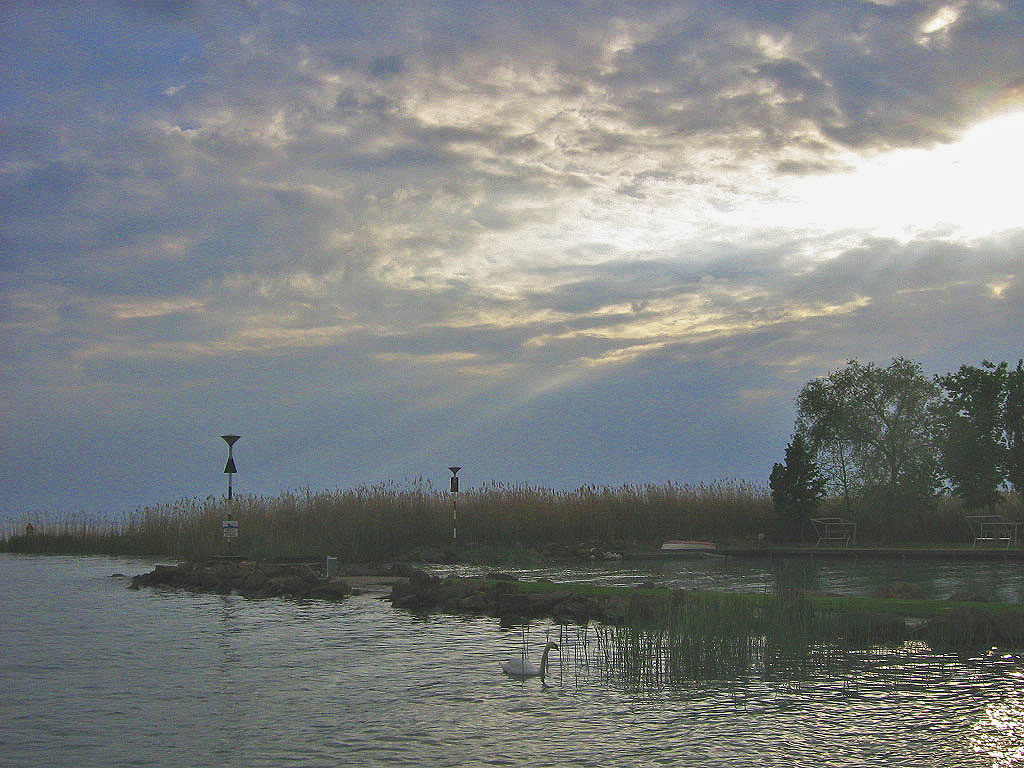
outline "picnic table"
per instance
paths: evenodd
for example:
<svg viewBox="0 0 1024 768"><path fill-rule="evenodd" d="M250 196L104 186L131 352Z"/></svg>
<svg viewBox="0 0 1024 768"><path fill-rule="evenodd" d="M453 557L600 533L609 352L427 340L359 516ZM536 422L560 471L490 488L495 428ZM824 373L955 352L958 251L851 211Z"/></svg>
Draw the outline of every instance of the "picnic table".
<svg viewBox="0 0 1024 768"><path fill-rule="evenodd" d="M974 536L974 545L976 548L979 542L1004 542L1007 548L1016 543L1020 522L1007 520L1000 515L992 514L988 515L977 515L965 516Z"/></svg>
<svg viewBox="0 0 1024 768"><path fill-rule="evenodd" d="M855 541L856 529L856 523L839 517L810 518L817 538L816 546L826 543L835 543L842 542L845 547Z"/></svg>

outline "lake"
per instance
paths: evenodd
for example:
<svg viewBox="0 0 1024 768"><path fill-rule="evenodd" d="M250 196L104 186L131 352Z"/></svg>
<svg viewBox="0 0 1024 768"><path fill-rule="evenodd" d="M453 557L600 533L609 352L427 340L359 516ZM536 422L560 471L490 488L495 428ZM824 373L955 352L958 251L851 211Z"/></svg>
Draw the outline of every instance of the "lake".
<svg viewBox="0 0 1024 768"><path fill-rule="evenodd" d="M548 624L503 629L495 618L413 617L372 596L356 596L338 604L127 589L123 578L150 569L151 561L98 557L38 557L0 554L0 764L7 766L308 766L461 765L528 766L1008 766L1024 764L1024 664L1016 656L990 655L965 660L914 646L866 653L855 666L814 671L794 679L754 672L738 680L697 680L669 686L643 684L603 662L594 636ZM575 568L575 577L612 583L652 577L659 582L768 588L777 576L771 563L672 562ZM933 592L954 591L971 578L1008 599L1020 593L1019 568L1013 564L913 564L915 579ZM790 569L780 577L856 592L889 575L828 564ZM503 677L498 662L525 649L536 660L546 638L563 641L546 682Z"/></svg>
<svg viewBox="0 0 1024 768"><path fill-rule="evenodd" d="M541 567L500 569L525 579L547 578L557 582L578 582L630 587L651 580L661 587L732 592L764 592L783 587L855 596L870 596L881 586L900 582L914 587L923 598L945 600L958 593L984 596L987 600L1014 603L1024 602L1024 565L1020 560L946 560L867 556L854 558L817 556L777 558L694 555L641 560L583 562L570 566L560 565ZM437 574L482 575L495 568L459 564L455 565L426 565L427 569Z"/></svg>

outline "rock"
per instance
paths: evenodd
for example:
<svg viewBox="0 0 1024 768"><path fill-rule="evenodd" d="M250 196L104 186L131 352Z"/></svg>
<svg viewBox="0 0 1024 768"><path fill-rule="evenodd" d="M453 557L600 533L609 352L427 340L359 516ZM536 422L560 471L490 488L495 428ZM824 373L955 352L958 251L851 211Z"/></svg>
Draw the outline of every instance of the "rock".
<svg viewBox="0 0 1024 768"><path fill-rule="evenodd" d="M183 562L177 566L157 565L152 572L132 577L130 588L137 589L144 586L163 586L190 589L221 594L235 592L250 597L284 596L298 598L318 596L328 599L339 599L351 594L350 585L339 579L329 579L305 564L276 564L241 561L213 561L201 563Z"/></svg>
<svg viewBox="0 0 1024 768"><path fill-rule="evenodd" d="M300 597L307 596L309 591L309 583L299 575L290 575L280 579L280 583L282 594Z"/></svg>
<svg viewBox="0 0 1024 768"><path fill-rule="evenodd" d="M882 586L874 591L873 596L875 597L891 599L924 599L925 595L925 590L921 585L898 581L894 581L890 583Z"/></svg>
<svg viewBox="0 0 1024 768"><path fill-rule="evenodd" d="M382 575L401 577L409 578L416 569L407 563L396 563L389 566Z"/></svg>
<svg viewBox="0 0 1024 768"><path fill-rule="evenodd" d="M560 611L564 613L575 622L581 624L586 624L592 616L596 615L597 611L591 609L590 601L583 597L579 596L574 596L574 598L565 602L559 606Z"/></svg>
<svg viewBox="0 0 1024 768"><path fill-rule="evenodd" d="M242 584L242 589L251 592L257 592L262 590L266 587L268 580L265 574L258 570L253 569L246 575Z"/></svg>
<svg viewBox="0 0 1024 768"><path fill-rule="evenodd" d="M474 593L463 598L459 603L459 607L462 611L477 614L482 613L487 609L488 605L487 601L483 595L479 593Z"/></svg>
<svg viewBox="0 0 1024 768"><path fill-rule="evenodd" d="M329 599L338 599L346 597L352 593L351 586L341 578L336 578L317 586L310 592L311 596Z"/></svg>
<svg viewBox="0 0 1024 768"><path fill-rule="evenodd" d="M951 602L965 602L986 603L990 601L988 596L969 589L960 589L953 593L947 600Z"/></svg>
<svg viewBox="0 0 1024 768"><path fill-rule="evenodd" d="M423 585L434 585L439 584L441 580L437 577L433 576L422 570L414 569L409 574L410 584Z"/></svg>
<svg viewBox="0 0 1024 768"><path fill-rule="evenodd" d="M501 596L498 605L499 616L530 618L540 617L550 610L552 603L547 595L531 593L510 592Z"/></svg>
<svg viewBox="0 0 1024 768"><path fill-rule="evenodd" d="M198 572L196 586L208 591L217 591L222 582L220 576L213 569L205 568Z"/></svg>

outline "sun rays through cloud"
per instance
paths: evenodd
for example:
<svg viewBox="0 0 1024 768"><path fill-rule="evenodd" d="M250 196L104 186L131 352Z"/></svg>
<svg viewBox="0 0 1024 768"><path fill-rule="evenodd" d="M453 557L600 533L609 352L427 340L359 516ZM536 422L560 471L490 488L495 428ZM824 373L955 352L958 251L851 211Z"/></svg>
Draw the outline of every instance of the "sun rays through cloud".
<svg viewBox="0 0 1024 768"><path fill-rule="evenodd" d="M1017 5L968 0L955 3L624 3L124 4L9 4L0 11L5 46L2 103L0 314L5 359L3 425L11 507L77 503L75 472L54 485L31 468L40 455L98 445L94 463L167 463L171 478L120 488L110 482L84 503L129 505L190 492L207 482L182 449L132 441L135 433L187 441L182 423L201 431L262 429L276 461L253 480L267 491L307 482L294 449L303 430L333 435L330 483L418 475L445 453L471 451L490 475L558 484L599 479L600 446L576 453L540 446L543 434L588 434L596 412L627 442L638 428L619 406L636 398L647 424L701 407L702 433L648 444L652 464L687 480L727 475L762 477L785 441L796 387L851 356L882 360L901 353L938 368L983 357L1014 357L1021 330L1022 221L1016 191L1024 172L1024 59L1017 53L1024 20ZM608 475L632 476L621 454ZM503 425L517 435L514 450L503 443ZM720 433L715 451L693 448Z"/></svg>

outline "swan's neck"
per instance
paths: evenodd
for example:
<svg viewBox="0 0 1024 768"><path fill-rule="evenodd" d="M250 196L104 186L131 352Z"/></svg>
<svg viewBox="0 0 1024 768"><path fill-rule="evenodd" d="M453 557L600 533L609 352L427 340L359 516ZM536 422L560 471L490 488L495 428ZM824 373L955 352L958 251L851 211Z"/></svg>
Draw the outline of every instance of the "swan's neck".
<svg viewBox="0 0 1024 768"><path fill-rule="evenodd" d="M540 666L540 672L542 677L545 675L548 662L548 656L552 646L548 644L544 649L541 659Z"/></svg>

